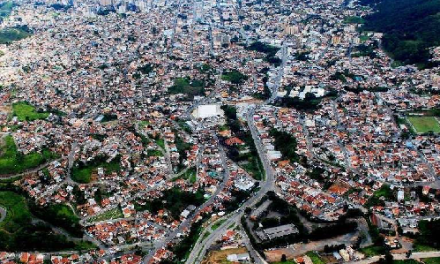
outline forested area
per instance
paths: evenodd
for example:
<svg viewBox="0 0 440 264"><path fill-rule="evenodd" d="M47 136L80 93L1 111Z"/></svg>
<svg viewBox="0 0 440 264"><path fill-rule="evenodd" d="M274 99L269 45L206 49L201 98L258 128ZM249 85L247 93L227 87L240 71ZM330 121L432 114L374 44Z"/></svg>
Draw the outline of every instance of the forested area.
<svg viewBox="0 0 440 264"><path fill-rule="evenodd" d="M397 1L391 0L361 0L362 4L371 6L377 11L371 15L366 17L363 30L380 32L384 33L383 41L382 43L385 50L395 59L406 64L415 64L422 68L427 68L432 67L439 63L430 62L431 55L428 48L440 45L440 8L440 1L436 0L401 0Z"/></svg>

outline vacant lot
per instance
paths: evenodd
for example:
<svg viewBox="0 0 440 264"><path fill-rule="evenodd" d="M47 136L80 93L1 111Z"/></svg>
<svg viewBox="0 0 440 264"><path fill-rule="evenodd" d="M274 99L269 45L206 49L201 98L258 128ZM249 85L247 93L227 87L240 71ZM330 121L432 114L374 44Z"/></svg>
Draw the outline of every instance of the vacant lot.
<svg viewBox="0 0 440 264"><path fill-rule="evenodd" d="M99 214L94 216L90 218L87 222L92 223L115 219L124 218L121 208L119 206L115 208L114 208Z"/></svg>
<svg viewBox="0 0 440 264"><path fill-rule="evenodd" d="M411 116L407 118L418 134L419 133L425 133L429 132L440 133L440 125L435 117L429 116Z"/></svg>
<svg viewBox="0 0 440 264"><path fill-rule="evenodd" d="M247 252L246 248L239 248L235 249L230 249L218 251L212 251L202 263L203 264L221 264L232 263L228 261L227 260L227 256L233 254L240 254L245 253Z"/></svg>

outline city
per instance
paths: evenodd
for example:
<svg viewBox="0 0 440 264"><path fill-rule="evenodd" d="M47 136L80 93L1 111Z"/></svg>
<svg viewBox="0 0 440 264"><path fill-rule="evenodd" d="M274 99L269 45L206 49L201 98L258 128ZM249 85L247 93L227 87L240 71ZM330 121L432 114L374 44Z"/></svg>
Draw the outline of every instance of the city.
<svg viewBox="0 0 440 264"><path fill-rule="evenodd" d="M420 39L394 40L391 33L375 31L374 26L391 21L374 22L378 13L387 12L386 4L366 4L369 0L76 0L19 0L0 3L0 263L79 263L218 264L229 263L322 264L339 263L440 264L440 40L428 47ZM420 4L438 16L440 6Z"/></svg>

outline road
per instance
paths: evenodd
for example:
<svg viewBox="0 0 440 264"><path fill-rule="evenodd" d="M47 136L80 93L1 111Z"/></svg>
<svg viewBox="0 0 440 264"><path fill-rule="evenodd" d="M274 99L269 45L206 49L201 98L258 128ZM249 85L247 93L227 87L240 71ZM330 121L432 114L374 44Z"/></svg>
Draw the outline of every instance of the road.
<svg viewBox="0 0 440 264"><path fill-rule="evenodd" d="M269 100L268 99L269 103L273 103L277 97L278 91L281 85L281 81L283 77L284 73L284 69L287 61L287 47L285 42L283 42L281 49L282 56L281 57L282 62L280 66L278 68L278 73L275 79L275 86L273 87L272 94Z"/></svg>
<svg viewBox="0 0 440 264"><path fill-rule="evenodd" d="M229 180L230 176L229 171L226 166L224 175L223 180L219 185L215 193L204 203L196 209L194 213L182 222L179 227L171 232L165 239L160 242L157 242L153 249L143 258L143 263L149 263L152 258L157 250L163 248L169 243L176 239L177 235L183 233L183 230L190 228L193 221L196 216L203 210L214 203L216 199L218 194L222 191L226 184ZM226 164L226 155L223 148L219 147L220 154L223 164Z"/></svg>
<svg viewBox="0 0 440 264"><path fill-rule="evenodd" d="M275 186L275 173L267 157L266 153L258 135L256 128L253 121L254 107L249 107L246 119L259 156L265 171L265 178L260 185L261 189L253 196L241 205L240 209L229 215L226 221L206 238L202 242L201 240L196 243L191 253L186 262L188 264L200 263L210 246L212 244L217 240L228 230L230 226L240 222L241 218L244 214L243 208L252 207L269 191L274 190ZM256 257L255 261L262 261L261 257ZM251 251L251 254L259 254ZM249 243L248 246L252 247ZM256 262L261 264L262 262Z"/></svg>
<svg viewBox="0 0 440 264"><path fill-rule="evenodd" d="M5 208L1 207L0 208L0 222L1 222L5 219L7 212Z"/></svg>

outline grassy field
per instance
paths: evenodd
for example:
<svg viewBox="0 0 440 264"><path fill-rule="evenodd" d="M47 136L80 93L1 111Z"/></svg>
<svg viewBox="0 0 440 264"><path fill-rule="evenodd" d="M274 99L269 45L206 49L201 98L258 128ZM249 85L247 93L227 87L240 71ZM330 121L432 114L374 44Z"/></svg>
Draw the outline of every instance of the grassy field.
<svg viewBox="0 0 440 264"><path fill-rule="evenodd" d="M20 229L22 224L28 222L32 216L27 206L25 199L21 196L13 192L5 191L0 191L0 205L7 210L6 218L0 224L0 229L9 233L14 233Z"/></svg>
<svg viewBox="0 0 440 264"><path fill-rule="evenodd" d="M12 136L6 136L4 141L0 148L0 174L5 174L20 173L29 169L34 168L52 159L56 158L56 154L53 153L47 150L44 150L40 153L36 152L32 152L26 155L24 155L18 151Z"/></svg>
<svg viewBox="0 0 440 264"><path fill-rule="evenodd" d="M360 249L360 251L368 257L370 257L383 254L385 253L385 251L384 247L380 246L373 246L375 245L371 246Z"/></svg>
<svg viewBox="0 0 440 264"><path fill-rule="evenodd" d="M426 264L440 264L440 257L436 257L438 258L431 258L423 259L423 262Z"/></svg>
<svg viewBox="0 0 440 264"><path fill-rule="evenodd" d="M314 264L325 264L325 263L319 256L319 255L313 252L308 252L306 255L311 258L311 259L313 263Z"/></svg>
<svg viewBox="0 0 440 264"><path fill-rule="evenodd" d="M109 220L115 219L122 218L124 217L122 211L119 207L115 207L117 208L112 209L100 214L94 216L89 219L88 222L91 223Z"/></svg>
<svg viewBox="0 0 440 264"><path fill-rule="evenodd" d="M214 224L214 225L210 228L214 231L220 227L227 219L224 219L220 220Z"/></svg>
<svg viewBox="0 0 440 264"><path fill-rule="evenodd" d="M163 155L162 151L158 150L148 150L147 153L148 156L153 156L162 157Z"/></svg>
<svg viewBox="0 0 440 264"><path fill-rule="evenodd" d="M155 140L155 141L157 145L163 149L165 149L165 144L164 139L160 138L158 139Z"/></svg>
<svg viewBox="0 0 440 264"><path fill-rule="evenodd" d="M81 166L72 168L72 172L71 177L73 181L80 183L90 183L92 180L92 173L97 171L98 167L102 167L107 174L114 172L120 171L120 162L118 159L114 159L109 163L103 162L93 163L89 165Z"/></svg>
<svg viewBox="0 0 440 264"><path fill-rule="evenodd" d="M354 16L349 16L344 18L344 23L351 24L364 24L365 22L365 21L362 17Z"/></svg>
<svg viewBox="0 0 440 264"><path fill-rule="evenodd" d="M395 260L394 259L393 264L419 264L421 263L417 261L412 259L409 259L405 260Z"/></svg>
<svg viewBox="0 0 440 264"><path fill-rule="evenodd" d="M49 226L39 223L34 225L31 220L35 218L30 209L35 207L30 203L21 195L11 191L0 191L0 206L7 210L6 218L0 224L0 250L14 251L23 250L40 251L38 250L49 251L54 251L74 249L79 250L86 250L96 247L91 243L82 241L76 242L69 241L65 236L56 234L53 231ZM63 222L63 217L75 217L70 209L63 205L54 205L50 206L56 211L58 215L46 215L46 218L51 219L56 216Z"/></svg>
<svg viewBox="0 0 440 264"><path fill-rule="evenodd" d="M414 243L413 247L413 251L416 252L421 252L434 251L438 251L438 249L430 246L428 245L421 244L416 242L417 243Z"/></svg>
<svg viewBox="0 0 440 264"><path fill-rule="evenodd" d="M176 78L172 87L169 88L169 92L172 94L185 94L191 99L195 96L199 95L203 95L204 91L204 87L205 85L203 81L199 80L192 80L188 77L184 78Z"/></svg>
<svg viewBox="0 0 440 264"><path fill-rule="evenodd" d="M415 129L417 133L425 133L430 132L439 133L440 131L440 125L435 117L429 116L409 116L408 119Z"/></svg>
<svg viewBox="0 0 440 264"><path fill-rule="evenodd" d="M196 170L195 168L189 168L186 172L179 177L180 178L188 180L191 183L195 183L197 179Z"/></svg>
<svg viewBox="0 0 440 264"><path fill-rule="evenodd" d="M12 10L15 5L12 1L8 1L1 4L0 5L0 17L8 17L12 11Z"/></svg>
<svg viewBox="0 0 440 264"><path fill-rule="evenodd" d="M49 113L40 113L36 111L35 107L31 105L26 102L21 102L13 104L13 114L17 117L19 121L31 121L39 119L46 119L49 115Z"/></svg>

